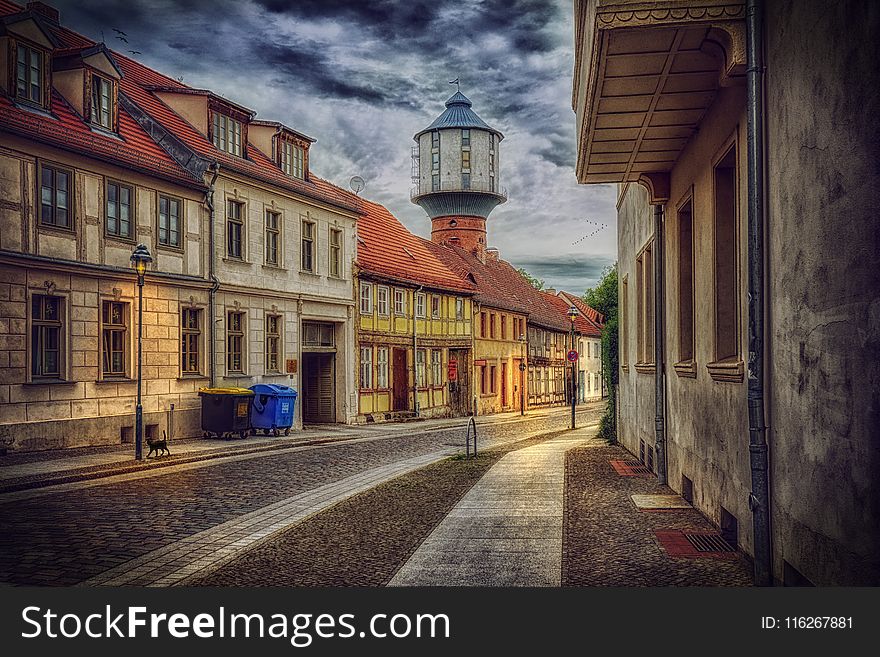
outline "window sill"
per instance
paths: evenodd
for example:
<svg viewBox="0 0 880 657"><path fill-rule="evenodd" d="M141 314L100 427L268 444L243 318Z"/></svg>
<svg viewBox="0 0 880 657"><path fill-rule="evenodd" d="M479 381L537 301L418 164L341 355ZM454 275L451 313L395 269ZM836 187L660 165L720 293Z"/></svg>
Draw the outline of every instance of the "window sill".
<svg viewBox="0 0 880 657"><path fill-rule="evenodd" d="M206 380L210 378L206 375L193 373L194 374L185 374L177 378L177 381L194 380Z"/></svg>
<svg viewBox="0 0 880 657"><path fill-rule="evenodd" d="M315 277L320 279L320 274L316 273L317 272L301 269L300 268L299 273L302 274Z"/></svg>
<svg viewBox="0 0 880 657"><path fill-rule="evenodd" d="M179 255L183 255L185 251L183 246L178 246L174 245L157 243L156 247L158 251L167 251Z"/></svg>
<svg viewBox="0 0 880 657"><path fill-rule="evenodd" d="M128 237L111 234L105 232L105 239L111 242L118 243L127 247L135 244L135 239L132 237Z"/></svg>
<svg viewBox="0 0 880 657"><path fill-rule="evenodd" d="M711 378L716 381L721 382L742 383L744 379L744 364L742 360L725 360L707 364L707 369Z"/></svg>
<svg viewBox="0 0 880 657"><path fill-rule="evenodd" d="M697 372L696 362L692 359L687 361L681 361L673 365L674 370L679 377L686 378L696 378Z"/></svg>
<svg viewBox="0 0 880 657"><path fill-rule="evenodd" d="M47 379L41 379L26 381L21 385L29 386L52 385L74 385L79 382L61 379L45 378Z"/></svg>
<svg viewBox="0 0 880 657"><path fill-rule="evenodd" d="M128 377L121 376L119 377L106 377L101 379L95 380L95 384L104 384L127 383L135 383L137 379Z"/></svg>
<svg viewBox="0 0 880 657"><path fill-rule="evenodd" d="M76 232L74 226L59 226L51 224L46 224L39 221L37 226L38 230L46 232L62 234L64 236L71 237L75 236Z"/></svg>
<svg viewBox="0 0 880 657"><path fill-rule="evenodd" d="M260 266L264 269L282 272L286 271L286 268L280 265L264 263ZM242 261L237 261L240 262Z"/></svg>
<svg viewBox="0 0 880 657"><path fill-rule="evenodd" d="M637 363L633 366L637 372L641 374L651 374L655 373L655 367L654 363Z"/></svg>
<svg viewBox="0 0 880 657"><path fill-rule="evenodd" d="M238 373L228 373L222 377L228 379L247 379L252 377L248 374Z"/></svg>
<svg viewBox="0 0 880 657"><path fill-rule="evenodd" d="M222 261L226 263L241 265L245 265L250 266L252 263L248 261L241 258L223 257Z"/></svg>

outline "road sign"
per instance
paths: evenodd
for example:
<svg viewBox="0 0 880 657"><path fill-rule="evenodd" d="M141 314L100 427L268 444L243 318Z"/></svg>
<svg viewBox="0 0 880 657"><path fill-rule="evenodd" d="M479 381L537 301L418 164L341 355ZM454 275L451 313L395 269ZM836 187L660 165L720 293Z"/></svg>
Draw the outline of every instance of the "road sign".
<svg viewBox="0 0 880 657"><path fill-rule="evenodd" d="M567 355L567 359L568 361L573 363L577 361L578 359L578 352L575 350L570 350Z"/></svg>

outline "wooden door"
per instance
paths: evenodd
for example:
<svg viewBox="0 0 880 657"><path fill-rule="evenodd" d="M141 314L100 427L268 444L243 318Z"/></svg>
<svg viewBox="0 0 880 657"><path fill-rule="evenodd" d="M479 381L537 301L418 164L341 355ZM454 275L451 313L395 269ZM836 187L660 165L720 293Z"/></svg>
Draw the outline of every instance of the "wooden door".
<svg viewBox="0 0 880 657"><path fill-rule="evenodd" d="M395 348L393 352L392 383L393 405L393 410L406 410L409 404L406 350Z"/></svg>
<svg viewBox="0 0 880 657"><path fill-rule="evenodd" d="M335 422L335 355L328 353L303 353L303 382L302 397L303 421L307 423L330 423Z"/></svg>

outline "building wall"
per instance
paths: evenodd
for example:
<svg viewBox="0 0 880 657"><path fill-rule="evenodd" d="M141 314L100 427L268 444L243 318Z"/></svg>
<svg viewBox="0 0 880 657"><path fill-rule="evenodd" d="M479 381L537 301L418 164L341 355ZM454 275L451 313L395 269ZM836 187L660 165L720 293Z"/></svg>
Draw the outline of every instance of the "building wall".
<svg viewBox="0 0 880 657"><path fill-rule="evenodd" d="M372 304L368 312L359 303L357 313L357 368L358 375L359 421L373 421L385 419L385 414L394 411L392 398L394 385L393 348L406 350L407 403L405 410L413 410L413 392L415 365L413 353L413 336L414 322L418 350L425 350L425 385L419 387L417 394L419 414L431 417L447 416L453 412L448 383L449 348L469 350L471 346L471 326L472 298L433 290L425 290L425 316L415 316L417 289L357 277L358 300L363 287L368 286L372 291ZM388 387L377 386L377 350L380 346L389 348ZM370 349L372 356L372 386L365 387L361 375L361 351L364 347ZM388 289L388 313L380 313L377 301L379 287ZM403 291L406 301L406 313L395 313L394 290ZM439 377L432 371L432 352L439 352L441 356ZM435 296L439 301L439 317L432 316L432 300ZM456 299L461 299L462 313L459 319L456 313ZM459 367L464 368L467 364L459 362Z"/></svg>
<svg viewBox="0 0 880 657"><path fill-rule="evenodd" d="M880 433L880 274L875 262L880 246L876 217L878 131L876 117L880 108L876 60L865 45L876 41L878 7L853 0L835 3L767 2L767 87L768 179L768 287L769 297L767 382L771 394L768 412L775 576L784 580L786 563L817 585L880 584L880 490L880 455L877 438ZM802 44L815 38L815 24L821 24L821 41L805 49Z"/></svg>
<svg viewBox="0 0 880 657"><path fill-rule="evenodd" d="M577 368L578 374L578 402L593 401L602 397L602 374L601 339L589 337L576 337L579 355ZM583 385L579 384L583 378Z"/></svg>
<svg viewBox="0 0 880 657"><path fill-rule="evenodd" d="M524 344L517 340L519 336L515 327L517 322L526 327L526 316L487 306L477 306L474 318L474 352L473 395L476 402L476 413L480 415L520 409L521 396L520 389L521 385L527 385L527 375L520 372L519 362L528 363L528 358ZM483 313L487 314L485 323L480 319ZM529 400L523 399L527 409ZM494 316L494 335L492 332ZM485 326L485 332L481 329Z"/></svg>
<svg viewBox="0 0 880 657"><path fill-rule="evenodd" d="M0 152L0 340L0 440L17 451L133 441L136 370L137 285L128 260L136 242L145 243L155 258L144 287L143 340L143 405L147 437L169 430L170 409L174 404L174 437L197 435L199 428L197 388L206 385L207 349L207 280L201 279L207 258L201 232L206 220L200 192L4 135L4 147ZM37 165L44 160L73 171L72 231L41 227L36 220ZM32 375L31 364L33 352L33 296L48 295L60 300L60 376L56 383ZM115 376L103 373L103 302L124 303L123 373ZM106 180L129 184L134 190L132 209L133 234L129 240L106 235ZM183 200L182 249L167 249L157 245L157 194L168 194ZM201 309L203 321L199 341L199 374L183 374L180 361L180 320L183 307Z"/></svg>
<svg viewBox="0 0 880 657"><path fill-rule="evenodd" d="M461 128L440 130L440 180L442 189L461 189L462 157ZM489 174L491 139L492 133L481 129L470 128L470 158L471 188L486 190L490 189ZM419 159L420 193L432 192L432 137L430 131L419 136ZM496 189L500 189L500 150L497 136L494 149L495 159L494 166Z"/></svg>
<svg viewBox="0 0 880 657"><path fill-rule="evenodd" d="M528 339L527 354L528 377L527 386L528 400L527 407L532 407L565 404L567 399L565 373L566 375L566 354L570 344L569 333L547 329L529 323L527 330Z"/></svg>

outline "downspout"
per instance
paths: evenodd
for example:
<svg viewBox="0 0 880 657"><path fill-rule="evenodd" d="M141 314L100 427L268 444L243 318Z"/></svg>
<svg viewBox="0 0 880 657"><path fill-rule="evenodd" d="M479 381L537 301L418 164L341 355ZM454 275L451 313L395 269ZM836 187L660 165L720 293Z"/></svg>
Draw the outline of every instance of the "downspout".
<svg viewBox="0 0 880 657"><path fill-rule="evenodd" d="M219 281L215 274L215 208L214 199L215 185L220 169L219 164L215 162L211 165L210 169L213 173L206 195L205 201L209 211L209 228L208 233L209 241L208 272L212 285L209 291L209 360L209 369L210 387L216 387L216 364L215 357L216 347L215 334L216 330L215 311L215 296L220 286Z"/></svg>
<svg viewBox="0 0 880 657"><path fill-rule="evenodd" d="M420 414L418 401L417 358L417 295L423 290L423 286L419 286L414 293L413 300L413 390L413 408L417 418ZM426 309L426 323L427 321L427 306ZM424 366L427 368L427 361Z"/></svg>
<svg viewBox="0 0 880 657"><path fill-rule="evenodd" d="M654 214L655 242L653 251L654 257L654 342L655 382L655 445L658 479L661 484L667 484L667 462L665 428L666 424L665 413L665 387L664 292L663 288L664 276L664 235L663 231L664 209L663 204L654 204Z"/></svg>
<svg viewBox="0 0 880 657"><path fill-rule="evenodd" d="M772 560L770 528L768 447L765 434L764 349L764 223L764 199L763 82L764 71L762 3L758 0L747 0L746 17L747 63L747 160L748 199L747 216L748 280L748 393L749 447L752 491L749 497L749 505L753 515L754 557L754 583L759 586L772 586Z"/></svg>

